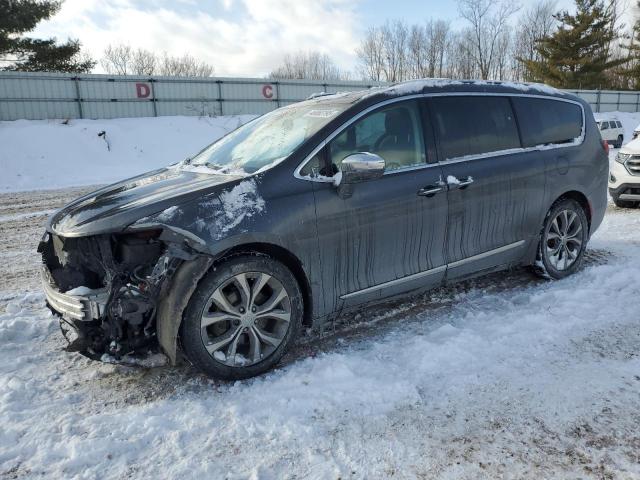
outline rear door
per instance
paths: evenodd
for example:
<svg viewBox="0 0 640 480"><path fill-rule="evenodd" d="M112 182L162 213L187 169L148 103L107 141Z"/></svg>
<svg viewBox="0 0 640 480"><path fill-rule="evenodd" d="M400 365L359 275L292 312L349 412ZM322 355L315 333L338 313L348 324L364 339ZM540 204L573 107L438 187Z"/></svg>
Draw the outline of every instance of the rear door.
<svg viewBox="0 0 640 480"><path fill-rule="evenodd" d="M446 230L447 214L446 186L441 183L441 170L435 159L432 137L425 138L422 126L423 110L418 100L403 100L373 109L355 121L330 140L321 152L334 171L340 171L342 159L355 152L375 153L385 159L387 169L381 178L355 184L350 195L342 198L332 184L316 183L315 194L317 223L323 279L325 311L333 311L343 306L350 306L404 292L415 288L441 284L446 269L443 249Z"/></svg>
<svg viewBox="0 0 640 480"><path fill-rule="evenodd" d="M537 232L545 186L545 162L533 152L522 152L518 127L509 96L485 96L461 95L434 97L429 100L433 124L437 138L439 159L449 188L448 232L446 242L447 278L461 278L518 260L524 253L527 243Z"/></svg>

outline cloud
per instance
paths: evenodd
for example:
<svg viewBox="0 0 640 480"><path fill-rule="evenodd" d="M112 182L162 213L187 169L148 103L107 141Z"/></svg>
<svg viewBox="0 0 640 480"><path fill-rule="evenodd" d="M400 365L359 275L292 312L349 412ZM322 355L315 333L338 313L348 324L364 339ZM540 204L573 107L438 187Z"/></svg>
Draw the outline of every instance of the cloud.
<svg viewBox="0 0 640 480"><path fill-rule="evenodd" d="M107 44L124 43L158 52L166 51L174 55L188 53L214 65L218 76L264 76L280 63L286 53L315 50L327 53L344 69L352 69L355 61L354 51L358 44L357 33L353 26L358 24L354 1L344 0L305 1L299 0L220 0L216 3L188 1L113 0L109 2L94 0L66 0L60 12L50 20L39 25L33 36L54 36L59 39L78 38L92 56L99 58Z"/></svg>

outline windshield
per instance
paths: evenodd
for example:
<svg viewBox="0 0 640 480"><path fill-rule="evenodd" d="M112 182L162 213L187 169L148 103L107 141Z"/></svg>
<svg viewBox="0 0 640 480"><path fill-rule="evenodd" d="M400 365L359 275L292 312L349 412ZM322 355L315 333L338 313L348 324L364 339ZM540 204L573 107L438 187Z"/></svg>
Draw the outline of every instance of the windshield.
<svg viewBox="0 0 640 480"><path fill-rule="evenodd" d="M221 173L252 173L277 163L291 154L294 150L345 109L348 105L317 105L295 105L278 109L262 116L242 126L200 152L189 164L197 166L204 166Z"/></svg>

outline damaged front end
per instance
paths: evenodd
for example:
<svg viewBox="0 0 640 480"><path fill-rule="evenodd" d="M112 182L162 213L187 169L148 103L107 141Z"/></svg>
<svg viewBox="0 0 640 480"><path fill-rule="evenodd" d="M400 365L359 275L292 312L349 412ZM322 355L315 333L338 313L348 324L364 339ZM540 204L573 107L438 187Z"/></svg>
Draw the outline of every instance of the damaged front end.
<svg viewBox="0 0 640 480"><path fill-rule="evenodd" d="M121 359L125 356L145 355L158 351L158 342L156 328L156 317L159 304L172 277L181 263L194 257L188 246L175 241L161 229L112 234L102 234L84 237L63 237L51 232L45 234L38 248L43 260L42 271L43 286L49 308L59 317L62 331L69 344L66 350L79 352L93 359Z"/></svg>

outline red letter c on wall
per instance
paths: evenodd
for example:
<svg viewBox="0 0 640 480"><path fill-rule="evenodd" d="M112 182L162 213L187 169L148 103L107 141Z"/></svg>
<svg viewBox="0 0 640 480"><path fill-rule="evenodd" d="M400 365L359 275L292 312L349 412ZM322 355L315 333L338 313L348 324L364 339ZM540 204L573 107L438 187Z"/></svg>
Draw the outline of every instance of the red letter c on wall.
<svg viewBox="0 0 640 480"><path fill-rule="evenodd" d="M262 94L265 98L270 99L273 97L273 86L271 85L264 85L262 89Z"/></svg>

